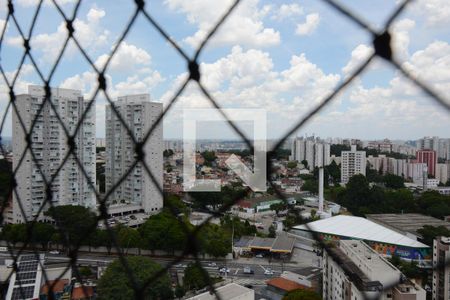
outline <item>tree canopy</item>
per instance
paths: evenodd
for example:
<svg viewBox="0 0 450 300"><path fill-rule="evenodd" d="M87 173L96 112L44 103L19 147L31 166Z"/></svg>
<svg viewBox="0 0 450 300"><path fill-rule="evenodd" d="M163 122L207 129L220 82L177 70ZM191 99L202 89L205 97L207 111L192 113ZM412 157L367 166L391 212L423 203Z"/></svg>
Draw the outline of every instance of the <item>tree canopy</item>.
<svg viewBox="0 0 450 300"><path fill-rule="evenodd" d="M283 300L321 300L321 297L316 292L308 290L298 289L287 293L282 299Z"/></svg>
<svg viewBox="0 0 450 300"><path fill-rule="evenodd" d="M60 238L63 244L76 245L85 241L90 237L87 233L93 232L91 231L96 228L97 222L96 215L87 208L82 206L63 205L61 206L52 207L44 213L45 215L50 217L54 220L57 227L59 227L59 231L64 232L65 236Z"/></svg>
<svg viewBox="0 0 450 300"><path fill-rule="evenodd" d="M116 259L107 268L105 272L98 282L97 291L99 300L132 299L137 298L135 293L134 293L132 281L120 260ZM145 283L157 273L161 271L162 267L147 257L138 256L134 257L126 257L125 259L129 267L130 271L133 275L139 288L142 288L144 283ZM163 274L146 286L141 299L146 299L150 300L155 299L173 299L173 294L169 277L167 273L163 273Z"/></svg>

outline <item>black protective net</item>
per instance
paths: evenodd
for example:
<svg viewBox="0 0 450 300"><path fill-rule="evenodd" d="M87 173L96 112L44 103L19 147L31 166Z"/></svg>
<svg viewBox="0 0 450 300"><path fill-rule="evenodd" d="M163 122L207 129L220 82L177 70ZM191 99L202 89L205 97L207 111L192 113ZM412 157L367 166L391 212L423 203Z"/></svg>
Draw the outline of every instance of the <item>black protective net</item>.
<svg viewBox="0 0 450 300"><path fill-rule="evenodd" d="M145 170L163 195L163 188L157 181L144 160L144 147L153 132L176 102L189 83L193 81L214 107L221 112L223 117L228 117L222 111L220 103L215 99L202 82L199 66L199 57L212 37L242 1L236 0L217 22L199 45L193 56L188 55L170 36L151 14L150 4L142 0L130 1L130 6L134 6L134 11L111 51L102 69L95 65L93 60L83 48L74 34L77 30L74 24L82 0L78 1L70 15L65 12L57 2L53 0L54 7L65 21L67 32L63 46L48 74L43 74L36 61L30 43L38 16L43 6L43 0L39 1L29 28L22 28L17 19L14 2L9 0L7 5L8 9L0 40L0 50L4 43L4 39L7 26L14 26L21 35L23 46L23 51L18 69L12 78L8 77L2 64L3 60L0 55L0 70L3 80L9 89L9 102L1 118L0 133L3 133L6 118L9 111L15 112L25 136L26 148L10 176L9 198L3 199L1 210L2 216L12 195L19 196L16 190L21 183L17 181L16 174L28 152L42 175L45 187L45 198L39 211L53 207L51 186L61 169L68 160L74 161L80 168L95 195L98 206L97 221L84 229L82 236L86 237L97 229L97 222L102 222L107 230L111 247L117 250L118 258L131 282L135 299L145 299L149 287L172 267L189 255L193 256L200 267L198 235L203 225L198 226L193 230L180 220L181 227L188 238L185 249L159 271L154 274L145 282L139 282L133 273L118 242L116 234L108 221L107 200L115 190L132 172L136 165L141 164ZM113 103L107 91L106 75L112 59L136 22L137 17L143 17L176 51L184 59L189 76L175 93L153 125L142 140L137 141L120 112L112 105L112 113L116 115L134 143L135 160L127 172L102 196L91 181L78 156L75 140L85 118L94 105L97 97L104 96L109 104ZM431 87L410 74L392 54L390 27L411 1L402 1L386 20L383 29L375 30L361 17L333 0L322 0L341 15L366 31L372 38L374 52L347 77L326 97L291 128L276 144L267 157L269 184L278 196L287 201L285 196L270 179L272 170L272 156L285 142L292 135L323 109L358 76L364 72L376 56L381 58L396 68L429 96L431 100L441 105L443 109L450 110L450 105ZM75 129L70 130L58 113L52 100L52 82L56 70L68 46L69 42L73 43L85 60L97 74L97 86ZM43 110L50 110L56 117L67 139L67 152L56 172L49 178L45 176L40 163L33 150L33 142L31 136L38 118ZM38 75L45 90L45 98L28 129L17 108L14 88L22 68L26 60L30 61L34 72ZM22 285L26 279L21 272L19 258L31 250L38 256L40 252L32 238L37 222L37 216L32 220L26 220L28 241L18 248L7 247L15 260L14 269L18 275L18 289L14 295L15 299L27 298L30 288ZM85 239L81 238L75 241L69 239L61 220L55 220L58 232L70 258L66 271L72 268L73 276L84 286L83 278L80 273L78 257L80 248ZM245 141L252 154L253 150L252 143L233 121L228 121L229 126ZM238 199L233 199L217 211L211 211L212 217L226 212ZM216 293L207 270L202 270L209 287L210 291ZM169 204L167 208L175 214L180 212ZM327 251L327 246L317 239L323 248ZM25 209L18 198L21 211ZM47 278L46 270L43 270L43 278ZM48 287L52 290L57 281ZM49 297L53 299L53 294L49 292ZM3 147L1 151L5 154Z"/></svg>

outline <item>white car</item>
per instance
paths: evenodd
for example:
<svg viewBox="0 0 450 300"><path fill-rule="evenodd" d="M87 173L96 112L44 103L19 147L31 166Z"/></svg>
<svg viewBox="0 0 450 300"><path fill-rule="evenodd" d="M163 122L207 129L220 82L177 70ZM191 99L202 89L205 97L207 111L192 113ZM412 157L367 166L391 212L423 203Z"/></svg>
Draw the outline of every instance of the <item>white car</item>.
<svg viewBox="0 0 450 300"><path fill-rule="evenodd" d="M211 262L207 264L209 265L207 266L211 267L215 267L218 265L214 262Z"/></svg>
<svg viewBox="0 0 450 300"><path fill-rule="evenodd" d="M230 273L230 269L229 269L225 267L222 268L218 270L220 271L218 272L223 273Z"/></svg>
<svg viewBox="0 0 450 300"><path fill-rule="evenodd" d="M258 254L254 257L259 258L263 258L263 255L262 254Z"/></svg>
<svg viewBox="0 0 450 300"><path fill-rule="evenodd" d="M53 250L48 253L55 255L59 255L61 253L57 250Z"/></svg>
<svg viewBox="0 0 450 300"><path fill-rule="evenodd" d="M264 271L264 275L273 275L274 274L272 270L271 269L267 269Z"/></svg>

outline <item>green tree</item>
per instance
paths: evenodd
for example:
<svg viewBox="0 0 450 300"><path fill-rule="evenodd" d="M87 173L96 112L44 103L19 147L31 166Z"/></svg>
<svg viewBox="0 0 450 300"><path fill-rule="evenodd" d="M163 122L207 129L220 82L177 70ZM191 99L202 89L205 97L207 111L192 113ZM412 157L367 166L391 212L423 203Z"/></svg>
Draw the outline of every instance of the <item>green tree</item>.
<svg viewBox="0 0 450 300"><path fill-rule="evenodd" d="M341 172L340 168L336 163L334 160L329 164L331 165L326 166L325 169L328 173L332 180L334 184L338 184L340 182L341 178Z"/></svg>
<svg viewBox="0 0 450 300"><path fill-rule="evenodd" d="M107 268L105 272L98 282L97 290L99 300L132 299L137 298L133 288L132 280L128 275L127 271L120 261L121 260L115 259ZM125 259L129 267L129 271L133 274L135 280L138 288L140 288L157 273L162 271L162 267L147 257L135 256L137 257L126 257ZM150 300L155 299L172 299L173 297L170 281L168 274L165 271L163 274L146 286L141 298Z"/></svg>
<svg viewBox="0 0 450 300"><path fill-rule="evenodd" d="M55 232L55 228L51 225L47 223L43 223L37 222L35 223L27 223L28 226L26 234L27 235L26 240L33 242L31 243L41 244L42 248L46 249L48 244L51 240L53 235Z"/></svg>
<svg viewBox="0 0 450 300"><path fill-rule="evenodd" d="M433 245L433 240L437 237L439 236L450 237L450 230L449 230L444 226L437 226L425 225L420 229L416 231L422 236L422 241L426 244L432 247Z"/></svg>
<svg viewBox="0 0 450 300"><path fill-rule="evenodd" d="M181 250L185 249L187 239L187 235L183 228L182 222L188 230L192 227L186 220L182 218L179 220L174 215L164 209L161 213L152 216L138 229L141 236L144 248L152 250L164 250L170 252L177 250Z"/></svg>
<svg viewBox="0 0 450 300"><path fill-rule="evenodd" d="M292 169L296 168L297 166L297 161L291 161L287 163L287 168Z"/></svg>
<svg viewBox="0 0 450 300"><path fill-rule="evenodd" d="M297 289L287 293L282 299L283 300L321 300L321 299L320 295L313 291L301 289Z"/></svg>
<svg viewBox="0 0 450 300"><path fill-rule="evenodd" d="M231 234L219 226L215 224L211 224L209 223L202 227L199 231L197 236L200 241L200 248L203 252L216 257L223 257L230 253L231 253Z"/></svg>
<svg viewBox="0 0 450 300"><path fill-rule="evenodd" d="M214 151L205 151L201 153L202 157L204 158L206 166L207 165L211 165L216 159L217 158Z"/></svg>
<svg viewBox="0 0 450 300"><path fill-rule="evenodd" d="M95 214L88 209L82 206L63 205L61 206L51 207L47 212L46 210L45 215L50 217L54 220L56 225L60 232L63 232L65 236L61 237L61 241L68 246L73 246L78 244L87 243L89 240L89 233L96 228L97 222Z"/></svg>
<svg viewBox="0 0 450 300"><path fill-rule="evenodd" d="M187 266L187 267L184 272L183 284L185 289L188 290L197 290L207 286L208 282L208 277L207 279L208 274L202 267L197 264L193 263L192 263Z"/></svg>
<svg viewBox="0 0 450 300"><path fill-rule="evenodd" d="M307 181L306 179L301 187L302 190L311 192L312 193L318 193L318 181L313 179L308 179Z"/></svg>
<svg viewBox="0 0 450 300"><path fill-rule="evenodd" d="M141 237L138 231L135 229L128 227L122 226L118 226L115 230L117 233L117 239L119 247L126 248L138 248L142 246Z"/></svg>
<svg viewBox="0 0 450 300"><path fill-rule="evenodd" d="M167 149L163 151L163 156L165 157L169 157L173 155L174 153L172 149Z"/></svg>
<svg viewBox="0 0 450 300"><path fill-rule="evenodd" d="M26 224L5 224L2 230L2 237L9 242L14 245L19 242L25 242L27 237L26 228Z"/></svg>
<svg viewBox="0 0 450 300"><path fill-rule="evenodd" d="M388 188L397 189L404 188L404 181L403 177L392 174L386 174L383 179L386 187Z"/></svg>
<svg viewBox="0 0 450 300"><path fill-rule="evenodd" d="M183 297L185 294L186 293L184 288L182 287L184 286L179 285L178 284L175 288L174 294L175 292L175 297L179 299Z"/></svg>
<svg viewBox="0 0 450 300"><path fill-rule="evenodd" d="M282 202L278 202L280 203L274 203L270 205L270 210L276 211L277 216L279 212L286 209L287 207L286 203Z"/></svg>
<svg viewBox="0 0 450 300"><path fill-rule="evenodd" d="M269 231L268 236L270 238L275 238L276 236L276 230L274 226L272 225L271 225L268 230Z"/></svg>
<svg viewBox="0 0 450 300"><path fill-rule="evenodd" d="M308 161L306 160L302 160L301 163L304 167L305 168L307 169L308 167Z"/></svg>

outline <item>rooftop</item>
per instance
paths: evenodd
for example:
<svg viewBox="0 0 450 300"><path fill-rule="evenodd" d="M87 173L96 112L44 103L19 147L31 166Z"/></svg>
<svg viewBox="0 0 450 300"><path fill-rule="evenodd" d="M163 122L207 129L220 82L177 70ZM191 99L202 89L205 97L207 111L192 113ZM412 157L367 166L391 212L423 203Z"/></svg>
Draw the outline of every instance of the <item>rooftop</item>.
<svg viewBox="0 0 450 300"><path fill-rule="evenodd" d="M307 287L296 282L280 277L276 277L271 279L266 282L267 285L275 287L284 291L289 292L298 289L309 289L309 287Z"/></svg>
<svg viewBox="0 0 450 300"><path fill-rule="evenodd" d="M244 295L253 294L253 298L251 299L254 299L254 291L251 289L242 286L235 283L231 283L224 286L217 288L216 291L220 299L230 299L228 300L236 299L240 299ZM188 299L190 300L213 300L218 299L215 295L210 293L211 292L207 292L200 294L191 298Z"/></svg>
<svg viewBox="0 0 450 300"><path fill-rule="evenodd" d="M268 250L272 252L276 252L289 253L291 252L294 246L295 242L295 238L284 235L279 235L275 238L263 238L259 237L243 236L238 240L234 242L234 247L245 248L259 250Z"/></svg>
<svg viewBox="0 0 450 300"><path fill-rule="evenodd" d="M298 230L314 232L357 239L377 242L413 248L429 248L428 246L395 231L383 226L364 218L360 217L341 215L312 222L303 225L295 226L294 229Z"/></svg>
<svg viewBox="0 0 450 300"><path fill-rule="evenodd" d="M443 226L450 230L450 223L433 217L420 214L408 213L406 214L370 214L366 215L367 218L383 225L387 225L387 226L400 231L407 232L418 235L417 230L421 229L425 225L429 225L437 227L439 226Z"/></svg>

